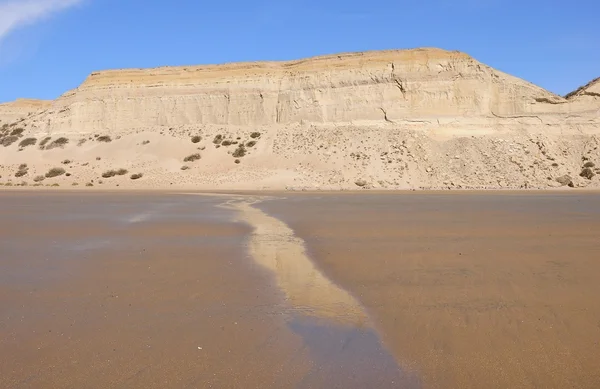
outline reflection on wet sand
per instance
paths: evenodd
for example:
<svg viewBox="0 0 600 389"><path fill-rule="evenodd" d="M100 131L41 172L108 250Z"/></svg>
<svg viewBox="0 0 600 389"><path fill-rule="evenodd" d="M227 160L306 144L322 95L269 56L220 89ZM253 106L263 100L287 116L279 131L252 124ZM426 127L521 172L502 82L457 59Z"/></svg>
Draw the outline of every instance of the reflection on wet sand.
<svg viewBox="0 0 600 389"><path fill-rule="evenodd" d="M367 387L388 388L417 388L421 385L416 377L401 370L391 355L383 346L359 302L346 291L333 283L318 269L306 254L304 242L283 222L261 211L252 205L262 200L254 198L236 197L223 205L239 211L242 219L254 228L249 244L249 250L253 259L274 274L279 287L284 293L287 301L292 307L292 314L288 321L289 327L302 338L313 360L313 367L296 387L301 388L326 387L335 388L363 388Z"/></svg>
<svg viewBox="0 0 600 389"><path fill-rule="evenodd" d="M228 202L231 206L240 211L243 218L247 223L254 227L254 232L248 246L252 257L256 262L270 270L275 274L278 285L285 294L289 302L299 314L329 319L338 323L361 327L365 326L367 317L357 301L347 292L331 282L318 270L306 254L303 241L295 236L292 230L284 223L252 206L253 201L241 200Z"/></svg>

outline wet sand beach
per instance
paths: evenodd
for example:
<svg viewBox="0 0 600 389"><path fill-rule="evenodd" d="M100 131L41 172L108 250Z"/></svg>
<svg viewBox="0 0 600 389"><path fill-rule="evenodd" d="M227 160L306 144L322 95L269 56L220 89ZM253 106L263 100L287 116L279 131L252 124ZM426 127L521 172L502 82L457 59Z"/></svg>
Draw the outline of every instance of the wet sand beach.
<svg viewBox="0 0 600 389"><path fill-rule="evenodd" d="M411 194L311 195L290 196L286 199L261 203L258 207L287 223L306 244L311 257L326 275L352 294L366 309L384 341L401 364L413 368L425 388L600 388L600 209L600 196L596 193L416 193Z"/></svg>
<svg viewBox="0 0 600 389"><path fill-rule="evenodd" d="M600 298L600 195L592 193L484 193L294 194L202 195L179 193L96 193L5 192L0 195L0 388L350 388L567 387L592 388L600 386Z"/></svg>

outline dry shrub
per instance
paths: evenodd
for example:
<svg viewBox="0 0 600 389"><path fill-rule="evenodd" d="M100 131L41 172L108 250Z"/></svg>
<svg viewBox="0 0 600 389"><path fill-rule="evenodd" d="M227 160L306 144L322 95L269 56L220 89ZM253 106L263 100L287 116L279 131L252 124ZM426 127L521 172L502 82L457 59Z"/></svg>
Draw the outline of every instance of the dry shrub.
<svg viewBox="0 0 600 389"><path fill-rule="evenodd" d="M200 154L196 153L197 154L188 155L190 156L185 157L183 161L186 162L193 162L197 160L201 159L201 158Z"/></svg>
<svg viewBox="0 0 600 389"><path fill-rule="evenodd" d="M69 139L64 137L61 137L53 141L44 148L47 150L48 150L56 148L62 148L69 143Z"/></svg>
<svg viewBox="0 0 600 389"><path fill-rule="evenodd" d="M22 148L36 144L37 140L36 138L26 138L19 143L19 147L23 147Z"/></svg>
<svg viewBox="0 0 600 389"><path fill-rule="evenodd" d="M233 152L232 156L235 158L240 158L246 155L246 150L243 144L240 144L237 149Z"/></svg>
<svg viewBox="0 0 600 389"><path fill-rule="evenodd" d="M66 173L64 169L59 167L55 167L55 168L50 169L45 175L46 178L50 178L60 176Z"/></svg>
<svg viewBox="0 0 600 389"><path fill-rule="evenodd" d="M11 145L16 142L19 138L18 136L14 136L10 135L12 136L7 136L1 139L0 141L0 145L7 147Z"/></svg>

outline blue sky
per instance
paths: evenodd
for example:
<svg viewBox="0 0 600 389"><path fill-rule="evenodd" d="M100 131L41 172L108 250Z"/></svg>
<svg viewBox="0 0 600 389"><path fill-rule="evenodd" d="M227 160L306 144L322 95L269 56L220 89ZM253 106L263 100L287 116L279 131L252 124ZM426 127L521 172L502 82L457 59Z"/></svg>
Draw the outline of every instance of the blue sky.
<svg viewBox="0 0 600 389"><path fill-rule="evenodd" d="M418 47L437 47L466 52L484 63L537 84L555 93L564 94L600 75L600 59L599 0L424 0L420 1L299 0L213 1L193 0L0 0L0 102L22 97L52 99L77 86L93 71L112 68L202 64L238 61L292 59L339 52Z"/></svg>

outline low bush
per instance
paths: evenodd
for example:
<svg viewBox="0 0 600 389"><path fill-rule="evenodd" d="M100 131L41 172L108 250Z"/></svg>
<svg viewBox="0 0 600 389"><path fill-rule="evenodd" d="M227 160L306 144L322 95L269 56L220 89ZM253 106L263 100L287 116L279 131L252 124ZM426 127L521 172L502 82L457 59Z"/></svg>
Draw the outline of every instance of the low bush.
<svg viewBox="0 0 600 389"><path fill-rule="evenodd" d="M240 144L237 149L233 152L232 156L235 158L240 158L246 155L246 150L243 144Z"/></svg>
<svg viewBox="0 0 600 389"><path fill-rule="evenodd" d="M217 134L213 140L213 143L216 144L220 144L223 140L223 136L220 134L218 134L218 136Z"/></svg>
<svg viewBox="0 0 600 389"><path fill-rule="evenodd" d="M105 178L110 178L116 175L117 175L117 171L113 170L109 170L102 173L102 177Z"/></svg>
<svg viewBox="0 0 600 389"><path fill-rule="evenodd" d="M26 169L21 169L23 170L19 170L15 173L15 177L20 177L24 176L28 174L28 170Z"/></svg>
<svg viewBox="0 0 600 389"><path fill-rule="evenodd" d="M47 150L48 150L56 148L62 148L69 143L69 139L64 137L61 137L53 141L44 148Z"/></svg>
<svg viewBox="0 0 600 389"><path fill-rule="evenodd" d="M191 138L191 142L194 143L199 143L202 139L202 137L197 135Z"/></svg>
<svg viewBox="0 0 600 389"><path fill-rule="evenodd" d="M136 180L143 177L143 174L141 173L137 173L130 176L131 181L132 180Z"/></svg>
<svg viewBox="0 0 600 389"><path fill-rule="evenodd" d="M196 153L197 154L188 155L190 156L185 157L183 161L186 162L193 162L197 160L201 159L201 158L200 154Z"/></svg>
<svg viewBox="0 0 600 389"><path fill-rule="evenodd" d="M181 167L181 170L188 170L189 168L190 167L185 165Z"/></svg>
<svg viewBox="0 0 600 389"><path fill-rule="evenodd" d="M246 143L247 148L248 147L252 147L255 146L257 142L255 141L250 141Z"/></svg>
<svg viewBox="0 0 600 389"><path fill-rule="evenodd" d="M107 143L112 142L112 138L111 137L107 135L103 135L96 138L96 141L100 142L104 142Z"/></svg>
<svg viewBox="0 0 600 389"><path fill-rule="evenodd" d="M44 176L40 175L36 176L33 180L35 182L40 182L44 180L45 178Z"/></svg>
<svg viewBox="0 0 600 389"><path fill-rule="evenodd" d="M12 136L7 136L3 138L0 139L0 145L7 147L11 145L16 142L19 138L18 136L14 136L10 135Z"/></svg>
<svg viewBox="0 0 600 389"><path fill-rule="evenodd" d="M255 139L260 137L261 135L261 133L259 132L252 132L250 135L251 138Z"/></svg>
<svg viewBox="0 0 600 389"><path fill-rule="evenodd" d="M56 167L51 169L45 174L46 179L47 178L51 178L63 175L64 173L65 175L65 171L64 169L59 167Z"/></svg>
<svg viewBox="0 0 600 389"><path fill-rule="evenodd" d="M61 163L66 165L71 163L72 161L67 159L65 161L64 159Z"/></svg>
<svg viewBox="0 0 600 389"><path fill-rule="evenodd" d="M116 173L118 175L124 175L128 173L128 170L121 168L122 169L118 169Z"/></svg>
<svg viewBox="0 0 600 389"><path fill-rule="evenodd" d="M39 148L43 150L46 145L51 139L51 137L48 137L44 138L39 144Z"/></svg>
<svg viewBox="0 0 600 389"><path fill-rule="evenodd" d="M224 146L229 146L233 144L233 142L229 140L226 140L222 141L221 145Z"/></svg>
<svg viewBox="0 0 600 389"><path fill-rule="evenodd" d="M24 131L24 129L22 128L16 128L9 134L12 136L22 136L22 134Z"/></svg>
<svg viewBox="0 0 600 389"><path fill-rule="evenodd" d="M36 138L26 138L19 143L19 147L23 147L22 148L36 144L37 140Z"/></svg>

